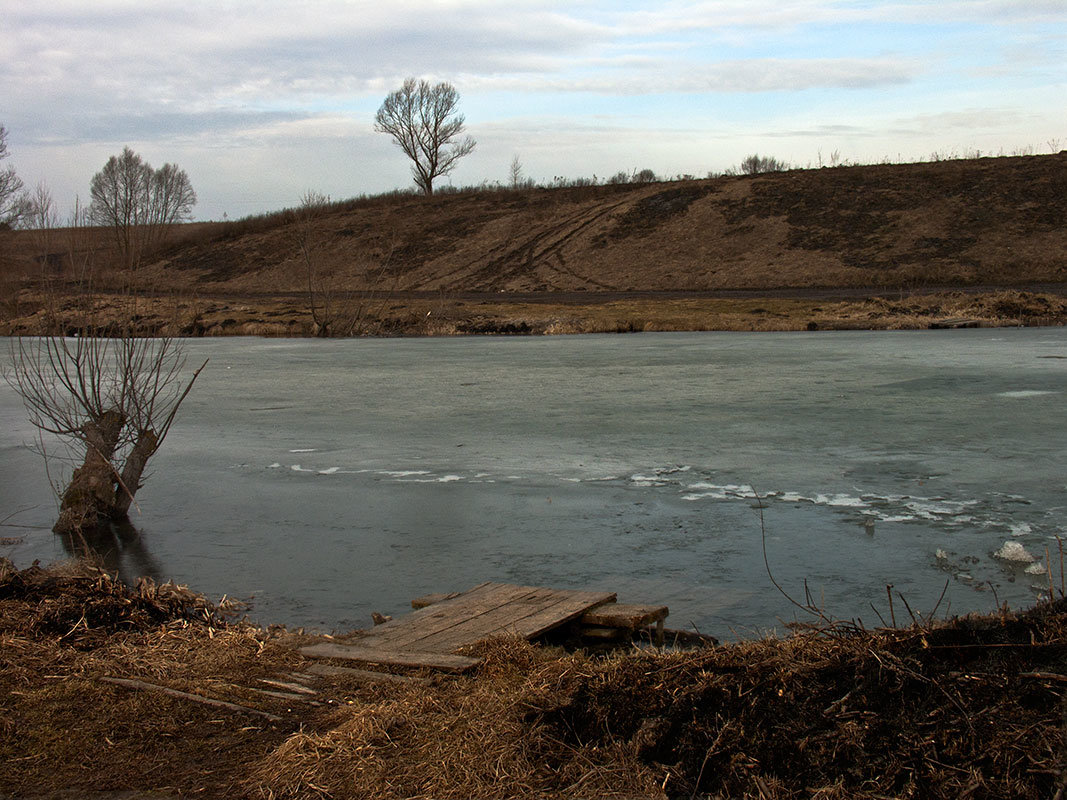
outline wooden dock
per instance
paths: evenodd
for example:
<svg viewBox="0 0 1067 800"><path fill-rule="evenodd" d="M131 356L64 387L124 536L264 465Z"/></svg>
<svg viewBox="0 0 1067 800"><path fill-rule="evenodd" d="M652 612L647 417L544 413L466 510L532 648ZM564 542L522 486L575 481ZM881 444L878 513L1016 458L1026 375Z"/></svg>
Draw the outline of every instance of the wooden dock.
<svg viewBox="0 0 1067 800"><path fill-rule="evenodd" d="M350 643L323 643L301 648L302 654L314 657L344 659L374 664L432 668L463 672L479 663L479 659L456 654L457 650L493 636L509 635L532 639L558 627L576 621L595 611L587 625L600 629L613 627L632 630L636 625L656 624L660 632L668 610L665 606L637 606L616 604L616 594L605 592L563 590L487 582L459 594L430 596L412 602L417 611L378 626Z"/></svg>

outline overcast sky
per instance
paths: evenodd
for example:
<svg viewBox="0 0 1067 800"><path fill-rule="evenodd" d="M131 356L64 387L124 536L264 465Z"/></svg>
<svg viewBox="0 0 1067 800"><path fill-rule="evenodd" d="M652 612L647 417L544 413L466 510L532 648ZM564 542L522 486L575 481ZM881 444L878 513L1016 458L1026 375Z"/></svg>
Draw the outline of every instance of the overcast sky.
<svg viewBox="0 0 1067 800"><path fill-rule="evenodd" d="M459 90L468 131L479 144L450 177L458 185L506 180L511 159L517 154L527 175L539 181L649 168L662 175L720 172L754 151L803 165L829 162L832 153L853 161L915 160L932 154L1067 149L1067 0L947 0L880 2L876 0L622 1L360 0L0 0L0 123L8 129L10 161L28 186L45 181L64 213L109 157L129 145L155 166L174 161L186 170L199 196L199 219L233 218L296 204L307 188L338 199L413 185L408 164L386 135L373 132L373 116L385 95L409 76L449 81Z"/></svg>

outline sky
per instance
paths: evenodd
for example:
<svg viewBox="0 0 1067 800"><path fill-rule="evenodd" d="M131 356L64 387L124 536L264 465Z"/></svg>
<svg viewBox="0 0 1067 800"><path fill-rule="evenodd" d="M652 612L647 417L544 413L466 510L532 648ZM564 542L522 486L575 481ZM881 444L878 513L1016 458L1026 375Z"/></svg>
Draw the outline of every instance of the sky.
<svg viewBox="0 0 1067 800"><path fill-rule="evenodd" d="M0 0L0 122L8 131L9 160L29 188L43 181L65 216L109 157L128 145L155 167L170 161L185 169L198 195L196 219L236 218L296 205L308 189L339 199L413 186L409 163L387 135L373 131L373 117L385 96L410 76L454 84L476 148L444 182L460 186L506 181L516 155L526 176L539 182L650 169L662 176L722 172L754 152L805 167L836 162L908 161L973 154L1043 153L1067 148L1067 0L690 0L642 1L462 0Z"/></svg>

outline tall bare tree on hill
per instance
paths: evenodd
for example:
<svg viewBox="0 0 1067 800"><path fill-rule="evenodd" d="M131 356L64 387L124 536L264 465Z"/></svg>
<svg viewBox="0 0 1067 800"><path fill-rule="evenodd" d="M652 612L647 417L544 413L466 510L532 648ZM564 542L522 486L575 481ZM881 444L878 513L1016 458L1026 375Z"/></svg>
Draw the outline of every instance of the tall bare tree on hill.
<svg viewBox="0 0 1067 800"><path fill-rule="evenodd" d="M124 267L135 270L143 257L161 244L169 228L188 219L197 198L187 174L176 165L167 163L159 169L154 169L127 146L120 156L112 156L91 182L90 216L94 223L111 229Z"/></svg>
<svg viewBox="0 0 1067 800"><path fill-rule="evenodd" d="M412 162L412 172L417 186L425 195L432 195L434 179L450 174L458 160L473 151L476 142L469 136L459 138L464 130L465 117L457 111L459 94L451 84L443 82L432 86L427 80L406 79L401 88L389 94L376 114L375 131L389 134Z"/></svg>

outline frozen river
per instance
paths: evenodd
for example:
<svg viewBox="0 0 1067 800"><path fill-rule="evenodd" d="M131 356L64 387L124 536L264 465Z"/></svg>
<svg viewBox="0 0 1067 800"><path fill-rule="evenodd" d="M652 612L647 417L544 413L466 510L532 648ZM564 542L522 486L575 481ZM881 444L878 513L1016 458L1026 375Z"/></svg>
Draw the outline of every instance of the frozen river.
<svg viewBox="0 0 1067 800"><path fill-rule="evenodd" d="M208 593L253 599L252 618L329 630L368 626L370 612L401 613L417 594L463 589L485 580L617 591L621 601L667 603L672 627L694 627L727 638L776 627L795 612L767 578L756 494L763 498L768 559L777 580L799 600L806 586L831 615L878 624L871 603L886 615L886 584L893 584L916 610L930 611L948 580L942 611L991 610L996 596L1014 606L1031 604L1047 577L993 556L1008 541L1043 559L1067 529L1067 329L992 330L775 334L695 333L571 337L350 340L213 339L189 341L190 362L210 358L138 496L140 537L112 559L128 575L146 571ZM0 384L0 517L6 517L0 553L22 565L65 557L50 529L56 507L20 401L6 384Z"/></svg>

